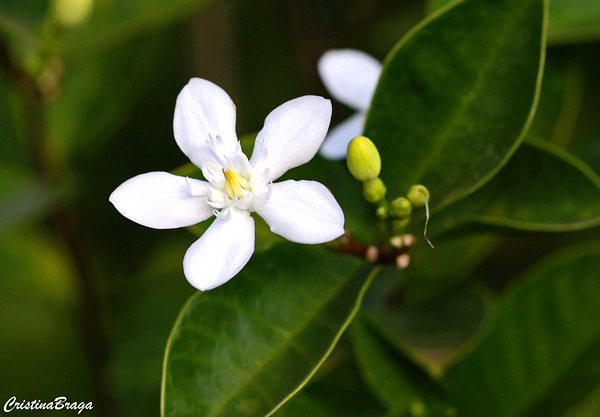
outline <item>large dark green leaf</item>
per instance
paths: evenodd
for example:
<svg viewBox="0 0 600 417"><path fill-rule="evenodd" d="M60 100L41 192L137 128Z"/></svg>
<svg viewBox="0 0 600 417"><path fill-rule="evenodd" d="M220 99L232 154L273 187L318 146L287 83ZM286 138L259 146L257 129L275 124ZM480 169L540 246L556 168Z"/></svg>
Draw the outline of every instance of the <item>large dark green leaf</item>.
<svg viewBox="0 0 600 417"><path fill-rule="evenodd" d="M557 43L585 41L600 38L600 1L596 0L550 0L550 16L548 38L550 42Z"/></svg>
<svg viewBox="0 0 600 417"><path fill-rule="evenodd" d="M195 294L183 309L170 337L165 358L162 411L164 416L262 416L270 414L305 384L329 353L358 308L364 292L374 274L358 260L329 253L323 249L291 244L280 244L265 252L255 254L243 271L230 282L212 291Z"/></svg>
<svg viewBox="0 0 600 417"><path fill-rule="evenodd" d="M540 141L532 139L521 147L496 177L483 187L453 207L448 207L448 214L440 213L439 224L451 227L470 222L475 222L526 230L545 231L562 231L579 230L600 224L600 178L580 160L560 149Z"/></svg>
<svg viewBox="0 0 600 417"><path fill-rule="evenodd" d="M585 80L585 63L579 52L564 48L552 48L548 50L544 74L544 79L540 95L539 105L528 135L539 137L562 147L566 147L572 139L582 105L584 90L587 95Z"/></svg>
<svg viewBox="0 0 600 417"><path fill-rule="evenodd" d="M362 378L360 371L350 355L340 358L333 359L335 352L331 355L333 361L342 362L316 381L312 382L274 413L274 417L336 417L342 416L347 417L383 417L385 413L384 409L372 394Z"/></svg>
<svg viewBox="0 0 600 417"><path fill-rule="evenodd" d="M506 417L510 416L547 417L562 416L595 390L600 384L600 304L600 282L597 277L600 266L600 242L569 249L560 253L554 253L527 272L518 281L521 285L510 289L499 307L495 323L480 344L462 361L449 370L443 382L461 416Z"/></svg>
<svg viewBox="0 0 600 417"><path fill-rule="evenodd" d="M551 43L567 43L585 41L600 38L600 1L596 0L550 0L549 15L548 40ZM427 10L432 12L452 2L454 0L427 0Z"/></svg>
<svg viewBox="0 0 600 417"><path fill-rule="evenodd" d="M495 174L519 145L533 117L539 92L545 47L546 2L542 0L501 0L495 1L465 0L442 12L434 14L401 40L387 58L366 122L365 135L371 138L380 149L382 160L381 177L387 185L390 199L405 194L413 184L421 183L429 188L434 209L443 207L477 189Z"/></svg>
<svg viewBox="0 0 600 417"><path fill-rule="evenodd" d="M429 404L441 401L443 393L440 387L421 369L409 358L402 355L390 346L369 327L368 322L361 316L351 324L350 331L358 362L365 378L373 392L389 409L393 410L394 415L403 415L412 408L425 407L425 401Z"/></svg>
<svg viewBox="0 0 600 417"><path fill-rule="evenodd" d="M371 306L367 309L369 318L374 326L385 339L403 354L409 357L431 375L437 378L444 373L449 364L457 360L476 343L488 316L489 305L487 293L474 286L466 285L457 285L433 296L416 301L406 302L410 287L403 292L393 292L378 305ZM377 278L385 277L384 272Z"/></svg>

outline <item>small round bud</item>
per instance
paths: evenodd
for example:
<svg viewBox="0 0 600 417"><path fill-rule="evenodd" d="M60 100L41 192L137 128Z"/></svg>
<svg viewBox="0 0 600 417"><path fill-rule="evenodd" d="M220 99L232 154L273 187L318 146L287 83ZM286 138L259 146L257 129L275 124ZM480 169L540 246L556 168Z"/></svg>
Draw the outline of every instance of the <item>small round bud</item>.
<svg viewBox="0 0 600 417"><path fill-rule="evenodd" d="M374 178L363 182L363 193L366 200L372 203L376 203L384 197L386 193L386 187L383 182L380 178Z"/></svg>
<svg viewBox="0 0 600 417"><path fill-rule="evenodd" d="M404 246L402 236L395 236L391 238L390 238L389 242L392 247L397 248L401 248Z"/></svg>
<svg viewBox="0 0 600 417"><path fill-rule="evenodd" d="M380 251L379 250L376 246L369 246L366 251L365 254L365 259L369 262L374 263L375 261L376 263L379 258Z"/></svg>
<svg viewBox="0 0 600 417"><path fill-rule="evenodd" d="M407 198L403 197L399 197L390 203L389 211L390 215L396 217L401 218L405 218L410 216L412 210L412 206L410 202Z"/></svg>
<svg viewBox="0 0 600 417"><path fill-rule="evenodd" d="M405 246L411 246L415 244L416 240L416 239L413 235L409 234L406 234L402 236L402 241Z"/></svg>
<svg viewBox="0 0 600 417"><path fill-rule="evenodd" d="M389 213L388 210L388 206L384 205L380 205L376 210L376 216L381 219L385 219L387 218Z"/></svg>
<svg viewBox="0 0 600 417"><path fill-rule="evenodd" d="M408 199L412 205L419 207L425 205L426 201L428 201L430 196L428 189L424 186L419 184L417 185L413 185L409 190L407 195Z"/></svg>
<svg viewBox="0 0 600 417"><path fill-rule="evenodd" d="M371 180L379 176L381 169L381 161L379 153L376 147L371 140L363 136L358 136L349 143L347 153L347 165L350 172L357 180L362 181Z"/></svg>
<svg viewBox="0 0 600 417"><path fill-rule="evenodd" d="M410 263L410 255L407 253L406 253L399 255L396 259L396 265L398 269L404 269L408 267Z"/></svg>
<svg viewBox="0 0 600 417"><path fill-rule="evenodd" d="M90 16L93 6L95 0L54 0L54 12L57 20L61 25L68 26L76 26L82 24Z"/></svg>

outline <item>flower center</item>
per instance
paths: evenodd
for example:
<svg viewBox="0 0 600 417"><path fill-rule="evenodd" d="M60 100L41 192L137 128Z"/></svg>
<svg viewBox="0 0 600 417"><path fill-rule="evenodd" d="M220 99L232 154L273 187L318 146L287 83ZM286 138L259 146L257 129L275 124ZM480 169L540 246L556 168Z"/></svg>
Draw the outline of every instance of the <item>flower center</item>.
<svg viewBox="0 0 600 417"><path fill-rule="evenodd" d="M249 190L251 189L247 181L241 176L232 171L225 166L222 170L224 175L225 179L226 192L229 198L233 198L234 194L239 200L242 195L242 189Z"/></svg>

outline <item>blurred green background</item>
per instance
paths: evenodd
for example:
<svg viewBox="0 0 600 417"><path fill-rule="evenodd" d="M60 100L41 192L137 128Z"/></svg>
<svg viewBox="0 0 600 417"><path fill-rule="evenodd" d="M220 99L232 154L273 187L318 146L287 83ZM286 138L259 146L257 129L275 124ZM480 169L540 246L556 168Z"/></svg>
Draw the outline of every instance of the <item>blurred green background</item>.
<svg viewBox="0 0 600 417"><path fill-rule="evenodd" d="M86 19L72 26L57 12L58 2L37 0L5 0L0 3L0 319L0 404L9 399L50 401L61 395L78 402L94 402L94 411L84 411L81 415L115 416L158 416L163 352L171 328L184 301L195 292L182 275L182 258L195 237L186 230L158 231L145 228L122 217L107 200L110 193L127 178L149 171L169 171L188 162L173 140L172 119L176 95L193 75L208 79L226 89L238 107L237 131L240 136L260 130L266 114L283 102L307 93L329 97L317 75L317 59L329 48L351 47L365 51L382 60L402 35L422 19L433 6L416 0L234 0L95 0ZM550 21L548 60L542 97L532 132L570 150L600 173L600 46L596 40L600 32L600 1L582 1L581 6L561 11L568 0L552 2L557 18ZM555 247L598 235L594 229L586 235L530 237L508 236L497 242L499 250L470 275L476 280L499 292L518 271ZM353 111L335 102L332 125L346 118ZM477 312L466 312L463 325L470 335ZM65 1L72 16L86 1ZM461 301L443 306L463 315ZM498 272L498 259L513 259ZM462 269L463 275L471 272L468 265ZM430 328L431 334L447 331ZM57 415L40 411L35 415Z"/></svg>

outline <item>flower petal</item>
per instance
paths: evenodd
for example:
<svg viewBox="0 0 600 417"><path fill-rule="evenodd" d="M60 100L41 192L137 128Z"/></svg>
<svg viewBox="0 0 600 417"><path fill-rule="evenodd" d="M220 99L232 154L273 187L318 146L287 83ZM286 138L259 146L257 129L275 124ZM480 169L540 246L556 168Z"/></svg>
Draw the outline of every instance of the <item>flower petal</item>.
<svg viewBox="0 0 600 417"><path fill-rule="evenodd" d="M290 180L271 185L271 195L265 204L255 211L269 224L271 231L291 241L300 243L313 244L328 242L344 234L344 215L341 208L329 190L323 184L313 181L296 181Z"/></svg>
<svg viewBox="0 0 600 417"><path fill-rule="evenodd" d="M354 138L361 135L364 129L365 115L361 113L353 115L336 126L329 132L319 151L320 155L327 159L333 160L337 160L345 158L347 154L348 143Z"/></svg>
<svg viewBox="0 0 600 417"><path fill-rule="evenodd" d="M234 103L224 90L212 82L198 78L192 78L179 94L176 102L174 118L174 135L177 143L186 156L197 166L201 168L204 160L212 155L205 144L210 135L214 138L220 136L227 152L234 152L237 144L237 138L235 131L236 112Z"/></svg>
<svg viewBox="0 0 600 417"><path fill-rule="evenodd" d="M256 172L261 172L265 169L270 169L270 181L278 178L288 170L308 162L315 156L325 137L331 119L331 102L321 97L315 96L304 96L289 101L276 108L267 116L263 129L258 133L254 150L250 162Z"/></svg>
<svg viewBox="0 0 600 417"><path fill-rule="evenodd" d="M166 172L151 172L136 176L124 182L110 195L109 200L122 215L138 224L157 229L169 229L189 226L198 223L211 217L213 208L208 205L205 196L198 195L203 188L207 190L210 185L206 182L173 175ZM194 195L189 191L192 185L194 189Z"/></svg>
<svg viewBox="0 0 600 417"><path fill-rule="evenodd" d="M248 212L232 208L230 216L217 217L213 223L203 235L186 252L183 263L185 276L193 286L203 291L212 289L225 283L239 272L249 260L254 250L255 229L254 221Z"/></svg>
<svg viewBox="0 0 600 417"><path fill-rule="evenodd" d="M382 64L371 56L361 51L350 49L338 49L325 52L321 57L318 63L318 71L325 87L335 99L359 111L365 112L369 108L371 100L381 74Z"/></svg>

